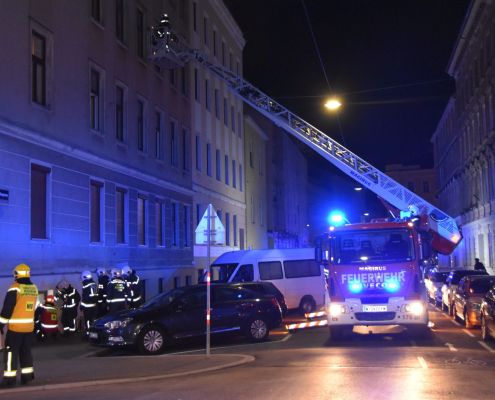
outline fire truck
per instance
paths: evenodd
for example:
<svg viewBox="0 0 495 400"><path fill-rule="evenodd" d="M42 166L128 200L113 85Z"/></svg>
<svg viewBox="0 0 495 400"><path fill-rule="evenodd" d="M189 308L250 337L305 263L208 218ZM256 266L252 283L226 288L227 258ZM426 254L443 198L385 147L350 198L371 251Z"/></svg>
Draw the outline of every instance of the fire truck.
<svg viewBox="0 0 495 400"><path fill-rule="evenodd" d="M202 52L189 46L186 40L167 26L149 28L149 61L162 68L171 69L181 68L189 61L201 66L224 80L232 92L276 124L309 146L334 165L380 197L391 213L392 218L377 220L364 224L347 224L329 227L329 231L316 240L315 259L321 263L328 263L328 286L325 296L325 307L326 321L308 323L307 326L329 325L332 339L341 336L346 327L357 325L403 325L420 333L426 329L428 322L426 293L422 281L421 271L423 263L437 253L445 255L451 254L462 239L462 234L454 219L384 174L321 131L293 113L226 67L218 63Z"/></svg>

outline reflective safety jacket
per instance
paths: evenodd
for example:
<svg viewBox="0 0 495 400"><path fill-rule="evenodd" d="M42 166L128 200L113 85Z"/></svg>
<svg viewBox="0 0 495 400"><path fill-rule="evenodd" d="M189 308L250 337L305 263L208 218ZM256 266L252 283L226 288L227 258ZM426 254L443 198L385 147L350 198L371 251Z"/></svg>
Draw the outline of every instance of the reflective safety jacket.
<svg viewBox="0 0 495 400"><path fill-rule="evenodd" d="M81 308L92 308L96 306L98 302L98 286L92 279L88 279L83 281L82 288L82 295Z"/></svg>
<svg viewBox="0 0 495 400"><path fill-rule="evenodd" d="M139 303L141 300L141 282L139 277L135 274L132 274L128 277L124 279L132 292L132 302L135 303Z"/></svg>
<svg viewBox="0 0 495 400"><path fill-rule="evenodd" d="M50 304L43 304L38 307L36 311L36 322L37 330L40 329L46 333L55 333L58 329L58 311L56 307Z"/></svg>
<svg viewBox="0 0 495 400"><path fill-rule="evenodd" d="M98 303L102 304L106 301L107 295L107 287L110 280L110 278L106 275L104 275L98 278Z"/></svg>
<svg viewBox="0 0 495 400"><path fill-rule="evenodd" d="M107 303L111 306L120 303L125 304L126 301L130 301L132 298L132 291L123 279L119 278L115 278L108 283L107 290Z"/></svg>
<svg viewBox="0 0 495 400"><path fill-rule="evenodd" d="M76 308L81 299L80 295L79 294L76 289L69 285L66 289L62 291L58 290L57 298L62 299L64 303L62 307L63 310L68 309L74 309L77 313L77 308Z"/></svg>
<svg viewBox="0 0 495 400"><path fill-rule="evenodd" d="M34 331L34 316L36 307L38 292L37 288L30 280L30 278L19 278L7 291L3 307L0 313L0 328L7 324L10 331L25 333Z"/></svg>

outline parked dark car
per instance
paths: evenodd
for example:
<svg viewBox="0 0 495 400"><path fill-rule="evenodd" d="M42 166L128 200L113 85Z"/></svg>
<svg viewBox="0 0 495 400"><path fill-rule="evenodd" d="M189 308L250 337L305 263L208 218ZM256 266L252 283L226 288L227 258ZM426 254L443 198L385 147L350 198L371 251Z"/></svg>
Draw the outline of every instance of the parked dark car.
<svg viewBox="0 0 495 400"><path fill-rule="evenodd" d="M91 345L105 347L136 346L143 355L159 354L168 343L176 339L203 336L206 331L206 317L207 285L197 285L173 289L156 296L136 310L127 310L98 319L89 329L89 341ZM270 330L279 326L282 320L280 305L273 295L262 294L229 284L211 284L210 330L212 335L223 333L238 335L245 335L248 340L258 342L266 340Z"/></svg>
<svg viewBox="0 0 495 400"><path fill-rule="evenodd" d="M454 296L457 289L459 283L462 278L468 275L488 275L487 271L474 270L460 269L458 270L452 270L447 279L445 283L442 287L442 308L444 311L448 311L449 315L453 317L453 312Z"/></svg>
<svg viewBox="0 0 495 400"><path fill-rule="evenodd" d="M495 286L493 286L482 300L480 312L481 332L483 340L487 341L492 340L495 336Z"/></svg>
<svg viewBox="0 0 495 400"><path fill-rule="evenodd" d="M480 309L482 300L490 289L495 285L495 276L476 276L468 275L461 279L454 297L454 309L453 311L455 319L459 321L461 320L465 322L466 328L470 329L477 325L481 325L480 316Z"/></svg>

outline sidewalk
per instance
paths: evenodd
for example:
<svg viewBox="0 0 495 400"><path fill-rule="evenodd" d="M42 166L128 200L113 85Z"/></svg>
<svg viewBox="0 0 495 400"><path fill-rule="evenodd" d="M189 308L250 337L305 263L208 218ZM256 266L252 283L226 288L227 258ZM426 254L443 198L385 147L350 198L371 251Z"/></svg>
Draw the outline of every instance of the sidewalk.
<svg viewBox="0 0 495 400"><path fill-rule="evenodd" d="M1 390L0 393L9 393L56 389L61 388L81 387L134 382L167 378L207 372L232 367L253 361L254 357L250 356L230 354L226 355L212 354L209 360L204 354L198 355L122 356L96 357L95 354L106 350L92 347L75 339L72 341L47 344L42 344L33 348L35 379L31 385L25 387L18 385L15 389ZM87 352L88 348L92 353Z"/></svg>

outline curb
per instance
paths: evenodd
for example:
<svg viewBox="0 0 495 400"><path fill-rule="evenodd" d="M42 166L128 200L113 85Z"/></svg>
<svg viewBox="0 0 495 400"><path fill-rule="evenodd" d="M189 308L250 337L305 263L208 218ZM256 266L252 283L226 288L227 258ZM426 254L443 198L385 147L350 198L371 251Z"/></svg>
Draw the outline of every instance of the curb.
<svg viewBox="0 0 495 400"><path fill-rule="evenodd" d="M242 355L238 354L231 354L227 355L217 355L214 357L231 356L238 356L243 358L240 360L218 366L180 373L159 375L153 376L104 380L90 381L61 384L53 384L38 386L25 387L1 390L0 393L10 393L31 392L45 390L49 390L73 388L107 385L113 384L132 383L155 380L184 376L207 372L229 368L244 364L256 360L253 356ZM183 357L191 357L189 356L180 356Z"/></svg>

